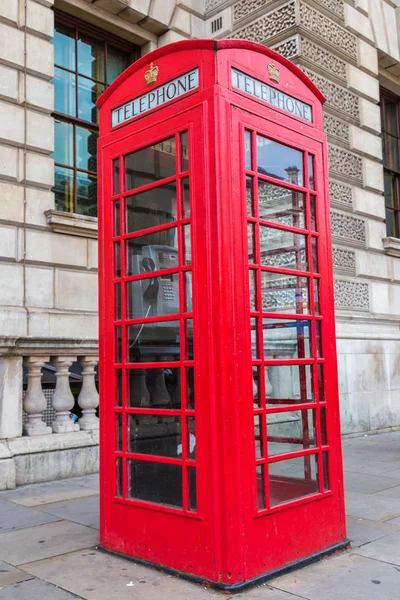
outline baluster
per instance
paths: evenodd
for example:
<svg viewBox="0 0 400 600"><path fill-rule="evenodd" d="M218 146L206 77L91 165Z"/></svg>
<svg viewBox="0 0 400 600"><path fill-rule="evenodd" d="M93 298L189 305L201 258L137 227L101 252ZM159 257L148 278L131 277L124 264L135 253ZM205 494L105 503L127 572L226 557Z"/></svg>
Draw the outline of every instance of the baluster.
<svg viewBox="0 0 400 600"><path fill-rule="evenodd" d="M99 429L99 420L96 414L96 410L99 404L99 395L96 388L95 381L95 368L98 362L98 357L82 357L78 359L82 367L82 387L78 399L78 403L82 411L82 416L79 420L80 429L85 430L92 430Z"/></svg>
<svg viewBox="0 0 400 600"><path fill-rule="evenodd" d="M69 368L76 359L73 357L52 357L51 363L56 367L56 387L52 401L52 405L56 412L55 419L52 424L52 429L54 433L61 433L79 431L79 424L75 424L72 419L70 410L74 407L75 400L70 388L69 379Z"/></svg>
<svg viewBox="0 0 400 600"><path fill-rule="evenodd" d="M46 408L47 404L47 400L43 392L41 384L42 368L45 363L49 361L49 357L39 357L34 356L24 358L24 365L27 369L28 385L23 404L24 409L28 416L23 428L24 434L30 436L51 434L52 430L51 427L47 426L42 417L43 412Z"/></svg>

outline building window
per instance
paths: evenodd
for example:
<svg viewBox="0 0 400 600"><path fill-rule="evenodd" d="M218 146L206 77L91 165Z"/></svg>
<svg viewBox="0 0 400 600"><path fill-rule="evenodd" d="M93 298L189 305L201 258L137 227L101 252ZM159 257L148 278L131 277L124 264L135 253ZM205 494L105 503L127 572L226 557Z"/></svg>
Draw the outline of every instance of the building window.
<svg viewBox="0 0 400 600"><path fill-rule="evenodd" d="M381 103L383 143L384 181L384 189L386 214L387 236L400 238L400 128L400 98L390 94L385 91L381 91Z"/></svg>
<svg viewBox="0 0 400 600"><path fill-rule="evenodd" d="M55 184L53 190L55 194L55 206L57 210L92 216L97 216L97 157L98 111L95 105L98 98L109 84L138 57L137 48L123 41L112 37L106 32L89 26L66 15L56 14L55 31L53 40L55 65L53 82L55 95L55 150L52 156L55 161Z"/></svg>

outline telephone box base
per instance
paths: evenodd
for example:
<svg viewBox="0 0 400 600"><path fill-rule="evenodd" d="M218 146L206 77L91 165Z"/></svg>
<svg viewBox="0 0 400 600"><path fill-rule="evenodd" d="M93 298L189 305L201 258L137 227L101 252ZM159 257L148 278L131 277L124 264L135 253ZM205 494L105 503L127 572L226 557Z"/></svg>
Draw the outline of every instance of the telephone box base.
<svg viewBox="0 0 400 600"><path fill-rule="evenodd" d="M149 567L167 574L212 588L225 592L234 593L239 593L250 587L260 585L272 579L317 562L327 557L350 549L351 545L349 539L344 540L344 541L279 568L248 580L239 582L235 584L229 584L209 580L171 568L138 558L123 554L98 546L97 549L105 553L129 560L142 566Z"/></svg>

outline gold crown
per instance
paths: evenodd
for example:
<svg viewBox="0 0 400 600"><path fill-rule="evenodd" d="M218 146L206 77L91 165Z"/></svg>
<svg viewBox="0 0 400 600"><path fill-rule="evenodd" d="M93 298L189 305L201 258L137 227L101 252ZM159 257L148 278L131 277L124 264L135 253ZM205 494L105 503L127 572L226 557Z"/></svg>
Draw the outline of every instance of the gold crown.
<svg viewBox="0 0 400 600"><path fill-rule="evenodd" d="M274 63L269 63L268 66L268 72L270 80L275 81L273 82L279 83L280 77L280 70L276 67Z"/></svg>
<svg viewBox="0 0 400 600"><path fill-rule="evenodd" d="M147 85L150 85L156 82L158 75L159 71L159 67L157 66L153 66L152 62L148 71L146 71L144 75L146 82Z"/></svg>

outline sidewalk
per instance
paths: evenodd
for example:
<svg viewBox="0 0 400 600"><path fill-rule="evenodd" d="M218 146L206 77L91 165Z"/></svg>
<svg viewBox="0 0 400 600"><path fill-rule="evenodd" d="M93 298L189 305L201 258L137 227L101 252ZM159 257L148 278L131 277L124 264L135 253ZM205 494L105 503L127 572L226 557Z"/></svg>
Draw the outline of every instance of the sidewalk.
<svg viewBox="0 0 400 600"><path fill-rule="evenodd" d="M0 600L70 600L78 598L89 600L203 600L225 598L221 594L138 565L130 561L107 555L95 549L98 539L98 484L97 475L28 486L0 494ZM243 600L400 600L400 431L378 435L345 440L343 444L345 462L346 500L348 535L352 543L352 550L275 579L260 587L251 589L234 597Z"/></svg>

